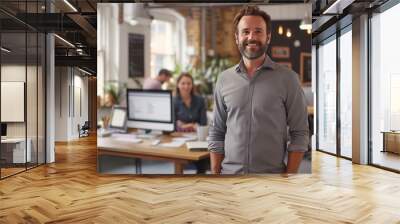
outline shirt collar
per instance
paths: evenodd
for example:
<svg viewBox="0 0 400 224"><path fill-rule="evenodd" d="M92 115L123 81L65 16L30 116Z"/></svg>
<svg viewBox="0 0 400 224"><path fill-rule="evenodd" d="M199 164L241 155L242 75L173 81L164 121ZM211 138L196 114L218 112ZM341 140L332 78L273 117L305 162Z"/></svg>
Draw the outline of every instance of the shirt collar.
<svg viewBox="0 0 400 224"><path fill-rule="evenodd" d="M261 67L264 68L276 69L275 68L275 64L267 54L264 61L264 62ZM236 72L243 72L247 70L245 69L243 59L241 59L241 61L237 64L235 68Z"/></svg>

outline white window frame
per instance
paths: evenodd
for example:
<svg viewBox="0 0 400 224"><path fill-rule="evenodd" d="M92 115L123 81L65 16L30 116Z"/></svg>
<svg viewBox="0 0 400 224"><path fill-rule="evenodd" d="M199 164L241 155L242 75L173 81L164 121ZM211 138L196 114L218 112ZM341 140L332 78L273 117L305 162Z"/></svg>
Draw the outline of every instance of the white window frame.
<svg viewBox="0 0 400 224"><path fill-rule="evenodd" d="M177 43L176 52L176 59L177 63L178 63L184 67L186 67L188 63L188 58L186 53L187 51L186 25L185 19L181 14L176 11L172 9L150 9L149 12L153 17L153 19L163 21L169 22L173 24L173 38L176 42Z"/></svg>

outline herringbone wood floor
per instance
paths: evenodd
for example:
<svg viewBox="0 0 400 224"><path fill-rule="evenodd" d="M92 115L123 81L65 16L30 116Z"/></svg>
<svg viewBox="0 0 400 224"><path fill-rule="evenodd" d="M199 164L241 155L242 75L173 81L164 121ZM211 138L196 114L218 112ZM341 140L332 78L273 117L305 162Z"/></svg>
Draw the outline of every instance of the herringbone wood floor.
<svg viewBox="0 0 400 224"><path fill-rule="evenodd" d="M212 177L154 177L150 176L144 177L120 175L116 176L101 176L96 173L96 141L95 136L66 144L56 144L56 163L40 167L7 179L0 181L0 223L172 223L374 223L400 223L400 175L368 166L352 165L350 161L336 158L316 151L313 155L313 174L284 177L277 175L231 177L216 178Z"/></svg>

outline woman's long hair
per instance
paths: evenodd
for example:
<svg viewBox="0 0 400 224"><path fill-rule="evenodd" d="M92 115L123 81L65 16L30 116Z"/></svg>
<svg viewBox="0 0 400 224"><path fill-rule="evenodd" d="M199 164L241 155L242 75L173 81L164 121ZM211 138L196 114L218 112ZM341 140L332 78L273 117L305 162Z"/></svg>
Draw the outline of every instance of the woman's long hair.
<svg viewBox="0 0 400 224"><path fill-rule="evenodd" d="M194 96L194 82L193 77L189 74L191 73L184 72L182 73L181 73L177 80L176 85L176 95L180 97L181 97L179 87L179 83L183 77L186 77L190 79L192 83L192 88L190 94L192 96Z"/></svg>

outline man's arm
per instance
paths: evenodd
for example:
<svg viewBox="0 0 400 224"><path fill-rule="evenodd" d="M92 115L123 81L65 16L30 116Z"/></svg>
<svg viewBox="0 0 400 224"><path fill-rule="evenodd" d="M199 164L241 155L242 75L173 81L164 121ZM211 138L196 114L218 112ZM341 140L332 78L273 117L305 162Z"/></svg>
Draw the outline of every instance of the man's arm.
<svg viewBox="0 0 400 224"><path fill-rule="evenodd" d="M223 98L220 92L222 87L222 81L219 79L217 82L214 94L213 120L211 121L209 130L208 143L209 143L208 148L210 152L211 168L213 174L219 174L221 171L221 164L224 158L225 153L224 148L226 129L226 122L227 116L226 107L224 103Z"/></svg>
<svg viewBox="0 0 400 224"><path fill-rule="evenodd" d="M308 149L309 137L308 117L307 110L307 106L303 90L298 79L298 75L294 73L291 80L289 81L289 85L287 97L285 104L287 113L287 123L289 127L290 143L288 149L288 154L287 173L297 173L298 169L303 157L304 153Z"/></svg>
<svg viewBox="0 0 400 224"><path fill-rule="evenodd" d="M224 158L224 154L214 152L210 152L211 168L212 175L213 174L220 174L221 172L221 164Z"/></svg>

